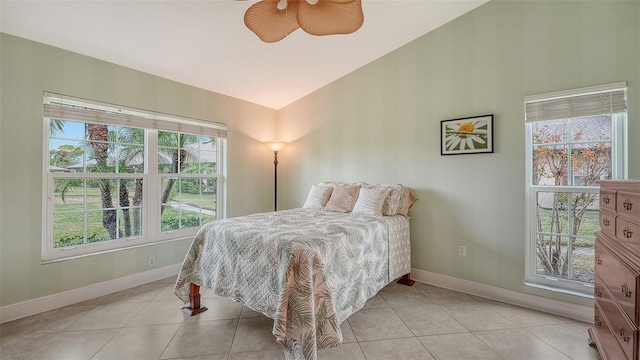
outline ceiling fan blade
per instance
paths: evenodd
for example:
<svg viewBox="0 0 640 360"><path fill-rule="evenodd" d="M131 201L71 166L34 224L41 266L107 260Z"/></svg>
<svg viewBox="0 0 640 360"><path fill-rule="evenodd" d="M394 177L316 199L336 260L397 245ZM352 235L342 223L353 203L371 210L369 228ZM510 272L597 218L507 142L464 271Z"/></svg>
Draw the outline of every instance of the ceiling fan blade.
<svg viewBox="0 0 640 360"><path fill-rule="evenodd" d="M345 3L340 3L341 0L318 0L314 5L304 0L299 2L298 15L297 21L300 27L306 32L313 35L351 34L360 28L364 21L364 15L362 9L361 0L356 0Z"/></svg>
<svg viewBox="0 0 640 360"><path fill-rule="evenodd" d="M298 4L299 0L263 0L250 6L245 13L244 18L245 25L263 41L270 43L279 41L283 39L292 32L299 28L297 20ZM286 3L284 10L278 7L279 2L282 8Z"/></svg>

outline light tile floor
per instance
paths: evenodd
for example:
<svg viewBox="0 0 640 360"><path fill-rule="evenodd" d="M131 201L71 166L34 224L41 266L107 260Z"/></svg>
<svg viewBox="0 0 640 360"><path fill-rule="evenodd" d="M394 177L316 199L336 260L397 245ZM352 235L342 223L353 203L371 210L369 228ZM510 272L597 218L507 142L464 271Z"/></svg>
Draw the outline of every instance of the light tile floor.
<svg viewBox="0 0 640 360"><path fill-rule="evenodd" d="M0 356L1 360L42 359L63 360L180 359L203 360L284 360L283 353L271 334L272 320L227 299L204 292L202 301L210 310L194 317L187 317L178 309L183 305L173 294L173 277L131 289L0 325ZM386 287L360 310L342 324L344 343L337 348L319 351L319 360L378 360L385 359L402 360L529 359L533 360L570 359L578 360L599 359L597 352L587 344L588 324L420 283L410 287L393 283Z"/></svg>

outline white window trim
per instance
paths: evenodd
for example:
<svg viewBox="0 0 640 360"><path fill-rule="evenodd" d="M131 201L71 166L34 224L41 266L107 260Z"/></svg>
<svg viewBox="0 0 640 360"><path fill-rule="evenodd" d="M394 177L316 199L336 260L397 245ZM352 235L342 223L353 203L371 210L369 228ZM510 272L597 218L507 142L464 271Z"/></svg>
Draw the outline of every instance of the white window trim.
<svg viewBox="0 0 640 360"><path fill-rule="evenodd" d="M80 110L84 118L80 119L69 116L59 116L65 120L144 128L146 133L145 140L145 173L113 173L106 176L116 178L143 178L144 185L142 206L143 212L142 236L135 236L65 248L53 248L53 199L54 179L63 178L105 178L105 174L85 173L53 173L49 171L49 123L51 118L59 118L51 113L43 115L43 139L42 192L43 196L42 217L42 238L41 263L51 263L151 245L193 238L199 229L195 227L176 230L160 231L160 197L151 195L160 193L162 176L193 178L195 174L169 174L155 173L151 177L148 170L157 166L157 129L166 131L190 133L215 137L218 157L217 173L204 177L215 178L217 186L216 199L216 219L226 218L226 125L222 124L146 111L45 92L44 97L45 108L51 104L53 99L54 106L44 111L65 111L64 105L56 109L54 104L93 105L98 109L120 109L122 113L101 121L91 121L88 111ZM154 177L158 181L151 181ZM151 213L155 214L152 218Z"/></svg>
<svg viewBox="0 0 640 360"><path fill-rule="evenodd" d="M571 280L540 275L536 274L537 252L535 240L536 234L536 217L535 208L537 190L552 191L591 191L586 187L571 187L539 186L531 184L532 174L532 122L527 122L525 113L525 194L526 243L525 250L525 271L524 282L525 286L534 287L584 297L593 298L593 285ZM612 114L612 136L611 140L612 146L612 179L626 179L628 175L628 166L627 113L622 114ZM564 97L570 97L576 95L621 89L627 90L626 82L617 83L529 96L525 96L524 103ZM593 187L593 192L599 192L599 187Z"/></svg>

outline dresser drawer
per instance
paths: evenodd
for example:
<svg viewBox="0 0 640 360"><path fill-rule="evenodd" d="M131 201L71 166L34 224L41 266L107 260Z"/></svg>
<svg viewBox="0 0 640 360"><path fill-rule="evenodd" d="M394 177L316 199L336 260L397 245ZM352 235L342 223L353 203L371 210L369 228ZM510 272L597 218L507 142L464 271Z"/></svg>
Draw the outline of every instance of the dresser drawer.
<svg viewBox="0 0 640 360"><path fill-rule="evenodd" d="M632 193L623 191L618 191L616 195L616 210L618 214L622 214L629 218L636 219L640 219L640 194L636 193Z"/></svg>
<svg viewBox="0 0 640 360"><path fill-rule="evenodd" d="M635 354L637 346L638 332L636 327L616 303L607 289L604 289L602 297L596 300L599 305L603 315L618 343L623 350L627 359L636 359Z"/></svg>
<svg viewBox="0 0 640 360"><path fill-rule="evenodd" d="M614 237L616 236L616 231L615 233L616 225L616 213L601 209L599 214L601 231Z"/></svg>
<svg viewBox="0 0 640 360"><path fill-rule="evenodd" d="M596 345L604 360L613 360L624 359L625 353L619 345L615 337L610 329L597 301L596 300L594 308L595 317L594 318L594 326L590 329L597 333L598 342Z"/></svg>
<svg viewBox="0 0 640 360"><path fill-rule="evenodd" d="M615 212L616 210L616 191L604 190L601 188L599 197L600 199L600 209L604 209L609 210Z"/></svg>
<svg viewBox="0 0 640 360"><path fill-rule="evenodd" d="M614 298L617 300L622 308L634 322L638 321L636 306L638 275L633 271L605 246L601 241L596 240L595 272L602 280L602 287L609 290ZM604 289L600 292L605 293Z"/></svg>
<svg viewBox="0 0 640 360"><path fill-rule="evenodd" d="M615 236L619 239L625 241L630 242L636 245L640 245L640 225L617 216L615 230Z"/></svg>

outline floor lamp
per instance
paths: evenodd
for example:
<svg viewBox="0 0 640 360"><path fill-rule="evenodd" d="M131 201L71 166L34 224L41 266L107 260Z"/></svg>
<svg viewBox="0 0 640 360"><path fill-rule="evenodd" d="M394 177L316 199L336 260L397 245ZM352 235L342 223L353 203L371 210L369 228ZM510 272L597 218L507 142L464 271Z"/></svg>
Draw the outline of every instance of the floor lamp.
<svg viewBox="0 0 640 360"><path fill-rule="evenodd" d="M267 146L274 152L274 163L273 161L274 167L274 211L277 211L277 173L278 157L278 153L285 145L285 143L281 142L266 142Z"/></svg>

